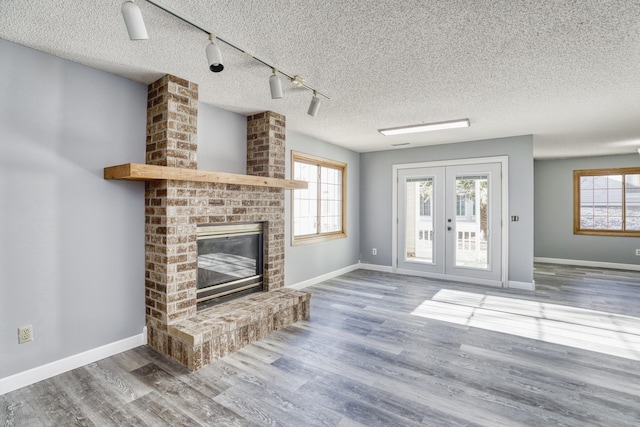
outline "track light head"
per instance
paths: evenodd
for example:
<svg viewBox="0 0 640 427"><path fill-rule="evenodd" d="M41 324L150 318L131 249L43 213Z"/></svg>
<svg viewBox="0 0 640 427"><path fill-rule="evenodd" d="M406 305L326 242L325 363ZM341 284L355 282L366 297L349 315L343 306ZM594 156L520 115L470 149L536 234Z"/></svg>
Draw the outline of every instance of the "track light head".
<svg viewBox="0 0 640 427"><path fill-rule="evenodd" d="M148 35L140 8L131 0L127 0L122 4L121 9L130 40L148 40Z"/></svg>
<svg viewBox="0 0 640 427"><path fill-rule="evenodd" d="M210 38L211 42L206 48L206 53L207 59L209 66L210 71L217 73L223 71L224 67L221 52L218 46L215 42L216 39L214 35L210 34Z"/></svg>
<svg viewBox="0 0 640 427"><path fill-rule="evenodd" d="M317 91L313 90L314 95L312 98L307 114L311 116L316 116L320 106L320 99L317 95Z"/></svg>
<svg viewBox="0 0 640 427"><path fill-rule="evenodd" d="M270 88L271 94L272 99L281 99L283 96L283 91L281 81L279 77L275 68L272 68L273 72L269 79Z"/></svg>

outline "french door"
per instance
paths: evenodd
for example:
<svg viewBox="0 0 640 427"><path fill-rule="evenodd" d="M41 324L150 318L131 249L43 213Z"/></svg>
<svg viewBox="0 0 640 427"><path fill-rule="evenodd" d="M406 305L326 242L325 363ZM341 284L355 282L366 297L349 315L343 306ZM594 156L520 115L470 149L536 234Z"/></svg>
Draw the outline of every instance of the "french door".
<svg viewBox="0 0 640 427"><path fill-rule="evenodd" d="M502 285L502 202L501 163L475 163L430 167L403 168L397 171L397 248L396 272L455 279L460 277L476 283Z"/></svg>

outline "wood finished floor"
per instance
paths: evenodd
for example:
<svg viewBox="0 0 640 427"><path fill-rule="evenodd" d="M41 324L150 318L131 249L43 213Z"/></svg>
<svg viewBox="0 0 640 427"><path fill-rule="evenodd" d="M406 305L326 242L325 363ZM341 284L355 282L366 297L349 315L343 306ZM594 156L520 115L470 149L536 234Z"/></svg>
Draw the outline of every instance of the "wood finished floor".
<svg viewBox="0 0 640 427"><path fill-rule="evenodd" d="M359 270L308 288L312 293L311 318L276 333L193 374L143 346L7 394L0 396L0 426L369 426L592 426L640 426L640 361L412 315L412 311L443 289L542 302L640 317L640 273L538 264L535 273L537 291L507 290Z"/></svg>

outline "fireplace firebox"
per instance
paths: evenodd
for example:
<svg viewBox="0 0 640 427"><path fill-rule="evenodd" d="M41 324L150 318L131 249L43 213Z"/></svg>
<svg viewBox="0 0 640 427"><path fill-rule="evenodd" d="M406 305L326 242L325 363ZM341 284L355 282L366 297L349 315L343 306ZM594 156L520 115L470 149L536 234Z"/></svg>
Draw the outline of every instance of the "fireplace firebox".
<svg viewBox="0 0 640 427"><path fill-rule="evenodd" d="M197 260L197 309L200 310L254 292L259 292L263 290L263 223L244 223L240 224L208 224L198 225L197 240L198 253Z"/></svg>

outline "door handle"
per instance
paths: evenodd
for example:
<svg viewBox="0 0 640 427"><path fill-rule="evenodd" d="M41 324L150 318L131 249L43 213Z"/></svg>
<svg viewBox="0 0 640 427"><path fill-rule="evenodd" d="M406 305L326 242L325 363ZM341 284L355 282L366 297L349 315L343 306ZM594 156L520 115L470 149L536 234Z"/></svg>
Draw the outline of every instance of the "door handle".
<svg viewBox="0 0 640 427"><path fill-rule="evenodd" d="M448 226L450 227L447 227L447 230L450 231L452 230L452 227Z"/></svg>

